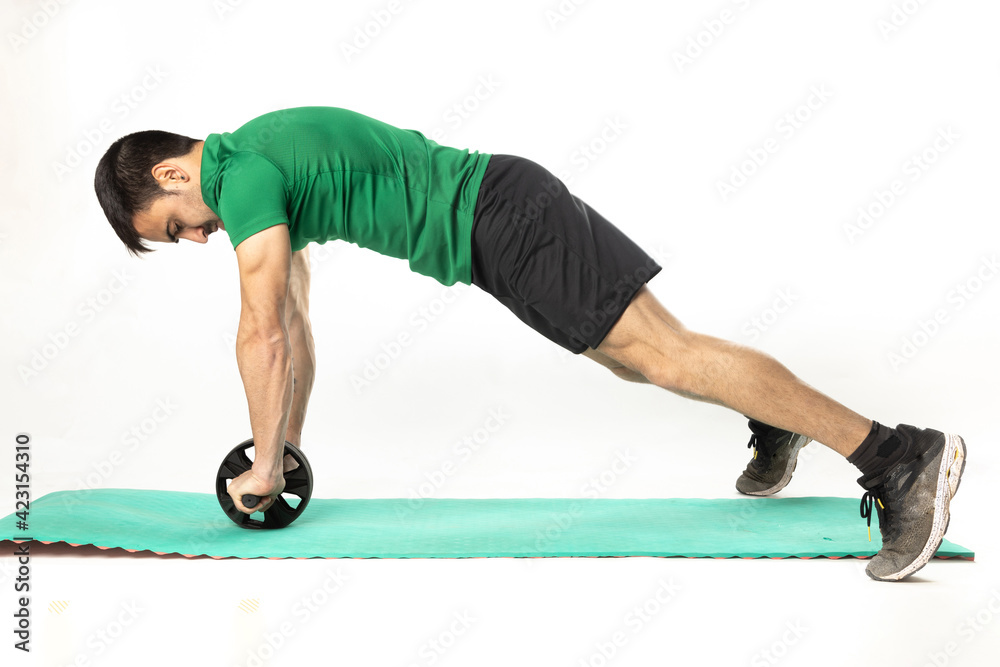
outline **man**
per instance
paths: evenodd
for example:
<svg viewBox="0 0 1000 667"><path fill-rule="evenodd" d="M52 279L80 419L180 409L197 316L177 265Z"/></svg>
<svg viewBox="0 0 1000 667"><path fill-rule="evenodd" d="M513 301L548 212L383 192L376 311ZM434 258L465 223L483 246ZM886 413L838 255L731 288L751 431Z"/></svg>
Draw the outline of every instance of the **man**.
<svg viewBox="0 0 1000 667"><path fill-rule="evenodd" d="M802 382L776 360L758 351L688 330L660 304L645 285L662 267L540 165L516 156L471 152L439 145L415 131L402 130L345 109L310 107L266 113L231 133L211 134L203 141L159 131L133 133L113 143L99 163L95 180L97 196L115 232L134 255L152 250L142 242L206 241L218 229L226 230L238 258L242 304L236 347L238 366L245 386L256 453L252 469L233 481L228 490L239 510L251 513L239 500L245 492L263 497L258 509L266 510L283 489L283 441L298 445L314 374L313 342L308 317L308 243L342 239L409 262L411 269L449 285L460 282L485 289L536 331L570 351L587 356L624 380L652 384L690 398L729 407L749 417L754 455L736 486L742 494L771 495L788 484L800 448L813 439L835 450L861 469L863 519L877 512L884 546L866 567L869 577L897 581L922 568L934 554L948 525L950 504L964 469L966 444L959 436L902 424L893 429L866 419Z"/></svg>

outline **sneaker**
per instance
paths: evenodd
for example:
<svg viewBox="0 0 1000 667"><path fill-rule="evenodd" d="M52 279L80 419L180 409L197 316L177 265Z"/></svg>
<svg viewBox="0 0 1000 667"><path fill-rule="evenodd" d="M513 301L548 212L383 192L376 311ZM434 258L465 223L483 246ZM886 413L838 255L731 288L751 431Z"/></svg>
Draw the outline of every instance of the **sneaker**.
<svg viewBox="0 0 1000 667"><path fill-rule="evenodd" d="M898 463L882 474L869 480L862 477L858 481L866 491L861 502L861 516L868 519L869 533L873 506L877 511L883 544L882 548L871 560L866 569L868 576L879 581L897 581L909 576L927 564L939 547L950 521L949 505L958 488L965 467L966 445L960 436L903 424L895 427L900 436L915 445L916 459Z"/></svg>
<svg viewBox="0 0 1000 667"><path fill-rule="evenodd" d="M787 485L797 464L798 451L812 440L807 437L770 426L761 422L751 419L748 424L753 434L747 446L754 448L754 456L736 482L736 488L741 493L749 495L766 496L776 493Z"/></svg>

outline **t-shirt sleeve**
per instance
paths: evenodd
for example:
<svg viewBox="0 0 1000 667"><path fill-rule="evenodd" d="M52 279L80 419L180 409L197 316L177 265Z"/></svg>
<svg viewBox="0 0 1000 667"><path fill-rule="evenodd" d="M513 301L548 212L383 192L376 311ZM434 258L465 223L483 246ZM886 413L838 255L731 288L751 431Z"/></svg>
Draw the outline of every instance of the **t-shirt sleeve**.
<svg viewBox="0 0 1000 667"><path fill-rule="evenodd" d="M234 249L247 238L265 229L280 224L288 224L287 205L287 193L283 174L270 160L254 153L245 152L234 155L229 159L221 176L218 203L219 213Z"/></svg>

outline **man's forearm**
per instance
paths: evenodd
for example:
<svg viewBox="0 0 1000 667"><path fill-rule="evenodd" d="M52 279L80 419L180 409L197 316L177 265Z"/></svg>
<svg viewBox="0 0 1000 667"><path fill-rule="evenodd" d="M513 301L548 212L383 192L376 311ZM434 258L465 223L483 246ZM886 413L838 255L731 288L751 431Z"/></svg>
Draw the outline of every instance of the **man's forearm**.
<svg viewBox="0 0 1000 667"><path fill-rule="evenodd" d="M254 474L269 481L281 477L285 433L287 429L292 396L293 375L291 346L286 336L264 336L251 333L245 335L242 331L238 333L236 348L238 364L247 398L255 451Z"/></svg>
<svg viewBox="0 0 1000 667"><path fill-rule="evenodd" d="M301 434L304 424L308 403L315 378L315 355L311 328L307 319L299 315L293 317L289 323L289 335L293 360L293 393L286 432L285 439L298 447L301 443Z"/></svg>
<svg viewBox="0 0 1000 667"><path fill-rule="evenodd" d="M311 325L308 314L309 304L310 269L308 251L305 249L293 253L285 315L285 320L293 357L293 396L285 438L289 442L297 446L301 445L301 435L304 424L307 406L313 385L315 370L315 356Z"/></svg>

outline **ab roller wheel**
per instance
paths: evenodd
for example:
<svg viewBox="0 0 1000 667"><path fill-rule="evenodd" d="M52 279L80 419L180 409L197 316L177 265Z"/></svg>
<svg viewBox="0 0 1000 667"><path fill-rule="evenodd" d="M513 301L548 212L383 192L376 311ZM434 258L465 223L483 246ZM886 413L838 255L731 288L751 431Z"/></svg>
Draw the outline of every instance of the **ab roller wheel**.
<svg viewBox="0 0 1000 667"><path fill-rule="evenodd" d="M297 465L294 469L284 473L285 489L263 515L263 520L259 520L237 509L227 490L229 482L252 468L252 461L246 452L255 445L252 438L238 445L225 457L217 473L216 484L217 497L225 513L239 526L250 529L266 529L283 528L297 519L305 509L311 496L313 484L313 478L310 464L301 450L290 443L285 442L283 455L290 455ZM256 496L247 494L240 499L246 507L252 508L261 500Z"/></svg>

